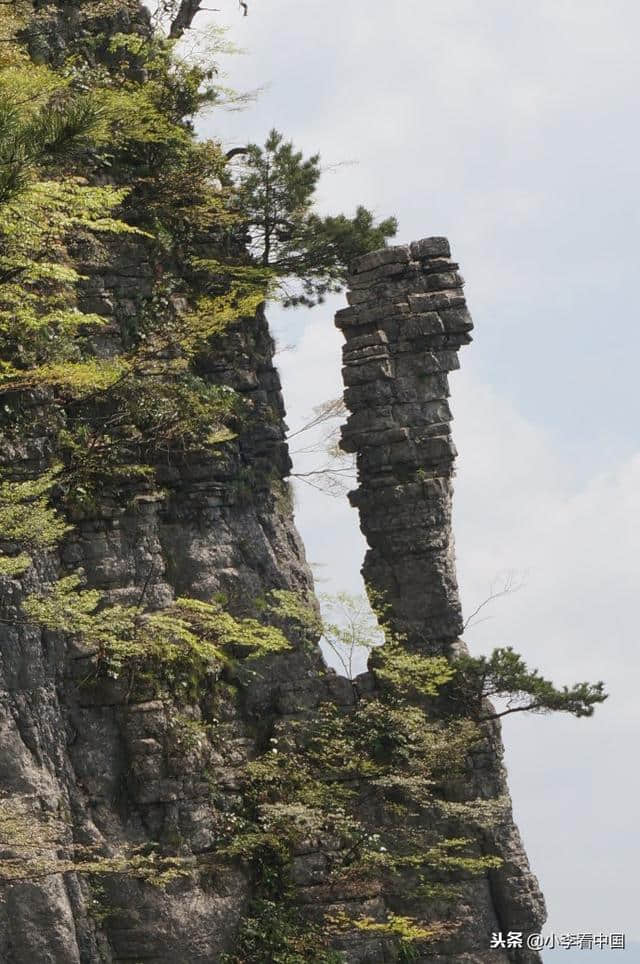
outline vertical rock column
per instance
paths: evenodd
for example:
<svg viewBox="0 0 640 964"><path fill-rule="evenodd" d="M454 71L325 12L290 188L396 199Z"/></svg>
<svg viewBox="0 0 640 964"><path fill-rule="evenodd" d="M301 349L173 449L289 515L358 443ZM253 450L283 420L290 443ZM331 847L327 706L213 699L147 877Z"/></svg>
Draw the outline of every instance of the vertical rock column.
<svg viewBox="0 0 640 964"><path fill-rule="evenodd" d="M388 617L395 629L406 634L406 644L427 653L448 653L453 643L465 648L459 639L463 626L456 579L451 516L455 448L451 439L448 374L459 367L457 349L470 342L472 323L462 291L463 283L445 238L430 238L372 253L355 260L349 281L348 308L338 311L335 322L345 335L344 356L345 401L351 413L343 430L342 448L357 455L359 488L350 494L351 503L359 509L361 527L369 546L362 571L366 582L388 605ZM499 724L495 721L484 725L482 741L473 750L466 785L454 791L464 799L492 800L495 817L482 842L485 853L499 855L504 862L483 880L468 885L466 919L458 934L456 947L441 958L479 962L510 960L528 964L541 960L536 950L488 951L491 931L537 933L545 918L544 901L529 866L511 811Z"/></svg>
<svg viewBox="0 0 640 964"><path fill-rule="evenodd" d="M452 480L456 451L451 438L448 373L459 367L458 349L469 342L472 323L462 291L463 282L445 238L427 238L407 246L392 247L360 257L353 263L347 298L351 306L336 313L336 325L345 333L344 360L345 402L352 413L343 429L342 449L357 453L359 487L349 498L360 511L360 524L369 546L362 571L368 586L385 597L397 629L406 633L409 645L432 651L442 650L463 631L456 579L451 524Z"/></svg>

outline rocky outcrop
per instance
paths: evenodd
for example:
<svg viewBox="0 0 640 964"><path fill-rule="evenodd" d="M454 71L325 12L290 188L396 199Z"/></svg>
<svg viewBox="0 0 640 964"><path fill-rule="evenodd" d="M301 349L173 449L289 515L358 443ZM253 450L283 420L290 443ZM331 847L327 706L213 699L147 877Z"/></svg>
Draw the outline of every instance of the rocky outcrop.
<svg viewBox="0 0 640 964"><path fill-rule="evenodd" d="M209 600L221 593L236 612L246 612L270 588L283 588L307 595L312 585L283 476L289 471L283 424L284 411L267 322L261 313L243 320L201 361L212 381L232 386L244 396L252 411L244 430L222 458L167 460L158 466L159 489L152 491L135 478L112 492L106 486L99 504L74 512L73 526L59 552L39 554L23 579L3 579L0 616L0 833L5 861L36 853L42 872L4 887L0 911L0 959L7 964L70 964L130 961L210 963L233 945L233 935L249 896L248 876L240 869L218 868L215 874L177 880L164 890L129 875L87 878L73 872L51 873L53 863L77 858L83 847L106 859L151 849L202 859L221 835L225 812L237 793L237 774L262 736L255 720L295 709L311 687L317 700L323 696L321 655L291 652L243 690L221 684L187 706L178 692L174 701L132 696L124 679L106 679L88 687L93 661L67 639L15 620L21 599L59 576L82 568L89 586L103 591L109 601L165 608L179 594ZM98 250L75 252L85 278L80 306L100 304L104 317L114 319L137 310L150 291L151 266L144 244L108 242ZM22 394L8 401L21 418L21 437L8 430L3 439L2 464L25 477L36 477L47 468L51 455L51 400L45 391ZM191 736L190 722L206 726L211 737ZM57 419L72 417L56 408Z"/></svg>
<svg viewBox="0 0 640 964"><path fill-rule="evenodd" d="M435 237L365 255L353 264L347 297L350 307L337 311L336 324L345 334L344 363L345 401L351 413L342 433L342 448L357 455L359 487L349 497L360 513L360 525L369 545L362 572L368 587L386 603L392 627L405 637L407 645L424 653L449 655L464 646L460 638L463 626L457 587L451 517L455 448L451 437L448 374L459 367L457 351L471 340L472 321L463 294L463 281L445 238ZM537 933L545 919L544 903L512 819L498 723L485 724L484 741L474 750L466 785L451 791L453 798L493 801L496 820L485 836L486 851L500 853L505 863L489 873L487 890L476 890L472 899L474 921L455 949L456 959L490 960L481 953L491 931ZM514 951L514 959L538 961L538 954Z"/></svg>
<svg viewBox="0 0 640 964"><path fill-rule="evenodd" d="M315 639L292 629L290 650L263 659L248 672L228 667L191 693L163 688L161 694L130 675L98 671L96 657L69 634L42 629L21 617L20 602L76 570L110 602L161 612L182 595L205 601L219 599L236 616L256 616L269 589L285 589L314 605L312 580L293 518L282 396L266 316L261 309L231 324L192 361L200 377L239 393L246 409L236 436L213 451L166 451L154 461L152 481L135 473L105 476L96 496L84 500L52 491L70 526L59 546L32 552L32 563L23 574L0 576L0 958L6 964L119 964L123 962L214 964L236 949L242 919L257 891L257 875L249 860L215 859L242 807L246 762L266 756L275 733L286 739L300 721L313 728L328 705L346 716L357 701L351 682L326 669ZM347 309L337 316L346 336L346 400L353 413L344 432L344 446L358 453L361 486L355 498L369 546L365 577L390 603L395 623L415 649L448 653L462 632L451 537L451 480L455 453L450 439L447 378L470 328L457 271L442 238L371 254L355 265ZM492 963L505 960L504 952L488 950L491 930L537 930L543 907L513 823L502 768L499 729L493 724L475 749L465 781L449 790L451 802L488 801L493 811L479 848L505 857L503 867L480 876L461 875L457 901L439 902L398 892L388 895L379 880L340 885L330 875L344 844L337 833L315 833L300 841L289 868L299 917L311 924L342 909L384 921L389 911L427 921L455 920L454 936L430 947L418 960ZM78 229L60 257L79 271L78 307L105 319L91 349L99 360L117 353L153 303L165 271L182 282L168 309L178 317L199 293L193 274L183 279L176 255L138 235L96 237ZM11 479L36 479L64 457L59 450L65 427L104 416L92 397L64 400L43 386L4 393L0 419L0 469ZM33 3L35 15L24 31L35 62L61 63L76 36L99 62L113 56L106 38L121 32L150 33L149 15L137 0L96 5L94 20L83 20L83 3ZM355 928L338 942L348 964L398 960L398 940ZM360 678L355 689L366 702L378 686L374 670ZM159 884L152 865L167 869L175 857L177 872ZM374 828L379 812L364 802L363 823ZM77 869L85 858L93 861L91 874ZM214 236L204 253L218 258Z"/></svg>
<svg viewBox="0 0 640 964"><path fill-rule="evenodd" d="M250 404L250 416L223 456L159 462L157 492L133 479L115 492L103 491L100 504L78 510L60 552L41 554L23 579L4 579L0 629L2 830L6 857L16 858L16 836L42 859L42 874L5 886L0 912L0 959L15 964L90 964L138 961L208 964L233 949L238 926L252 894L252 878L242 865L203 870L237 801L243 767L277 733L329 702L347 709L354 703L351 684L325 669L318 651L301 645L273 659L240 687L218 681L193 702L133 695L123 680L101 678L98 685L86 686L92 663L69 639L15 621L20 599L58 576L82 567L89 585L105 592L110 600L164 608L179 594L207 600L222 593L233 611L245 612L270 588L286 588L309 598L313 585L295 527L285 477L291 469L284 440L283 406L266 320L262 312L231 327L198 362L210 380L236 388ZM366 566L367 581L385 593L413 646L441 652L457 640L460 629L450 523L451 481L454 451L449 437L446 372L456 365L455 348L468 339L469 322L459 284L440 242L439 254L421 263L402 247L361 260L349 298L353 305L337 317L346 335L347 402L354 412L344 433L347 447L358 450L362 488L355 497L370 545ZM461 898L452 905L395 895L390 905L375 882L342 891L326 879L339 841L330 835L302 843L291 867L302 914L313 920L342 908L383 919L387 910L433 921L452 915L460 924L453 938L431 949L423 960L485 962L505 960L504 952L487 949L492 930L536 930L543 908L510 814L502 766L499 733L495 724L475 752L464 786L451 789L452 800L483 798L496 804L483 848L506 858L501 870L460 882ZM74 254L85 278L80 303L113 318L113 336L151 290L152 266L144 242L119 240L97 249L78 246ZM40 475L52 457L51 398L34 390L10 401L21 414L21 435L7 429L2 449L4 463L28 478ZM81 875L72 868L52 874L50 862L75 858L84 847L110 861L129 853L173 853L198 868L162 889L130 874ZM396 942L356 931L340 943L346 959L353 964L396 959ZM366 674L357 684L363 692L376 686L374 674ZM70 417L57 407L56 420Z"/></svg>
<svg viewBox="0 0 640 964"><path fill-rule="evenodd" d="M243 687L213 686L195 703L132 696L123 681L102 679L97 686L86 687L91 662L67 639L15 621L19 600L61 574L83 567L89 585L105 592L109 599L163 608L181 593L208 600L220 592L241 613L270 588L285 588L308 596L312 588L284 479L290 469L284 438L283 407L266 320L261 312L234 325L199 362L212 381L233 386L251 404L251 416L223 458L170 460L157 466L161 489L154 492L134 480L116 493L105 491L99 506L77 512L60 552L41 555L23 580L5 579L0 623L3 827L24 825L30 848L37 834L43 875L6 886L0 910L0 958L12 964L142 961L206 964L233 948L237 927L251 894L251 879L242 867L216 866L215 873L179 877L163 890L128 874L87 878L73 871L50 873L50 862L68 859L84 846L108 859L151 848L203 863L219 838L238 793L240 772L273 731L328 701L349 708L353 698L350 684L324 669L319 653L301 647L274 659ZM362 262L349 296L353 306L338 316L347 337L347 400L354 413L344 433L347 446L358 451L362 486L356 499L370 546L365 569L368 582L386 593L412 645L440 651L456 641L460 628L450 525L451 479L454 451L449 438L446 372L456 365L455 348L468 339L469 322L456 275L442 248L422 264L405 247L370 256ZM495 800L500 815L487 833L485 849L505 856L505 865L483 878L461 882L462 901L451 907L396 897L392 909L429 920L453 913L464 922L454 938L424 960L500 961L505 954L487 950L491 930L533 930L540 921L541 904L506 803L499 734L495 725L475 754L469 778L452 798ZM74 254L85 278L81 304L120 319L149 294L152 269L144 243L119 241L97 250L78 247ZM337 844L335 838L306 843L293 860L302 913L316 920L321 911L347 905L356 913L384 916L386 903L375 883L342 894L324 880ZM21 435L6 434L3 459L24 476L37 476L50 461L52 411L45 391L24 394L10 402L21 411ZM342 942L347 961L356 962L393 960L395 943L362 933ZM207 726L207 739L189 738L189 722ZM358 682L362 689L376 685L370 674Z"/></svg>
<svg viewBox="0 0 640 964"><path fill-rule="evenodd" d="M458 265L450 261L448 241L437 237L363 256L354 264L348 296L350 307L337 312L336 323L345 333L344 360L345 401L352 414L342 432L342 448L357 453L359 488L350 498L360 513L361 526L370 546L362 572L368 585L386 596L398 628L406 634L409 644L433 650L456 639L463 630L456 580L451 526L452 476L456 452L451 437L447 374L459 367L457 350L469 341L472 324L464 299Z"/></svg>

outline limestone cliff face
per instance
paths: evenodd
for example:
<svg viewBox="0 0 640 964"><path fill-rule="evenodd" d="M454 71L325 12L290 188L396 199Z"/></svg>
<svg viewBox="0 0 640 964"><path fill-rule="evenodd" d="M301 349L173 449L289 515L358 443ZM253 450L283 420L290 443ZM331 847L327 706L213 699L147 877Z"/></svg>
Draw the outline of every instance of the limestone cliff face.
<svg viewBox="0 0 640 964"><path fill-rule="evenodd" d="M67 510L70 528L59 549L34 553L32 566L21 577L0 576L0 860L6 870L30 854L30 872L13 883L0 873L0 963L5 964L213 964L235 949L239 925L257 886L248 862L219 862L214 855L243 792L242 773L247 761L265 754L270 738L300 720L313 723L327 703L349 714L355 702L353 685L325 668L320 652L291 633L292 650L264 659L255 673L221 675L190 699L178 692L158 698L127 678L97 673L95 658L66 635L42 630L21 619L20 601L76 569L109 600L161 611L180 595L208 601L222 595L231 612L250 615L269 589L287 589L313 602L313 584L295 526L287 478L291 468L285 438L284 409L267 321L262 310L231 325L197 358L198 373L243 395L248 410L237 437L219 453L158 458L153 486L136 476L106 485L93 502ZM450 440L446 372L456 366L456 349L467 340L470 324L446 241L434 239L368 256L354 267L349 308L337 319L346 336L346 399L353 413L345 432L345 447L358 452L361 484L355 499L370 547L364 571L368 584L384 593L411 646L441 653L458 644L461 620L453 560L450 510L453 448ZM505 953L488 949L491 930L537 930L544 909L511 818L502 767L499 729L493 725L470 761L466 780L450 789L451 800L494 800L498 820L480 834L480 849L506 858L501 870L459 882L460 899L443 904L383 890L378 881L340 890L331 879L332 860L343 845L334 833L301 841L290 870L300 915L311 922L343 908L383 920L388 911L430 921L454 919L460 926L448 940L429 947L418 961L503 962ZM106 318L94 353L108 358L148 302L167 264L143 237L89 237L78 231L66 255L82 276L78 307ZM45 387L4 394L0 420L0 467L19 479L37 479L59 456L56 440L65 424L96 416L92 401L63 405ZM34 59L63 60L66 40L78 32L78 3L57 3L36 23L30 43ZM398 960L398 941L356 929L337 943L350 964ZM174 855L193 870L160 888L131 872L131 856ZM107 4L101 32L148 31L149 18L136 0L125 0L112 18ZM76 870L84 851L113 865L127 858L127 873L84 874ZM377 685L374 667L356 683L361 693L374 693ZM374 810L365 819L375 828Z"/></svg>
<svg viewBox="0 0 640 964"><path fill-rule="evenodd" d="M237 325L206 361L211 379L237 388L251 404L252 416L227 459L195 460L157 467L163 492L152 493L134 481L124 491L108 494L96 510L79 514L60 552L38 557L24 580L3 579L0 632L0 782L6 814L25 817L31 845L35 827L42 827L42 877L6 886L0 908L0 961L17 964L135 961L211 962L229 947L249 891L242 871L218 871L214 881L203 877L164 892L128 877L104 881L98 894L75 874L47 874L47 863L71 855L71 845L85 845L108 857L154 842L184 855L206 854L219 834L225 799L236 791L236 772L258 741L256 719L288 710L299 692L322 677L321 659L294 653L245 690L243 706L235 691L217 688L185 711L183 701L132 700L123 680L105 680L95 688L83 685L92 672L92 661L60 637L14 621L20 600L60 574L83 568L89 586L104 590L111 601L137 602L144 593L145 605L160 609L181 593L208 600L221 591L240 610L272 587L307 593L312 585L283 477L289 471L279 380L272 363L273 344L262 313ZM80 260L86 280L83 299L113 313L131 309L133 292L140 297L149 291L152 272L144 245L116 243ZM22 437L3 436L2 463L25 476L37 476L50 457L51 399L34 391L8 400L22 418ZM175 720L184 715L216 726L213 740L187 746ZM5 847L4 858L21 854Z"/></svg>
<svg viewBox="0 0 640 964"><path fill-rule="evenodd" d="M344 358L345 402L352 413L342 431L342 449L357 453L359 487L349 497L359 510L361 527L369 545L362 571L367 585L387 603L392 623L411 647L428 654L447 654L465 647L460 638L463 628L456 578L451 517L455 448L451 437L448 374L459 367L458 349L471 341L472 322L463 293L463 283L446 238L434 237L368 254L353 263L348 296L350 307L338 311L335 322L345 335ZM484 959L479 951L489 931L537 932L545 919L544 902L529 867L511 812L505 775L499 723L485 724L484 744L474 751L466 785L450 789L453 798L498 801L499 820L486 835L487 852L497 852L505 859L501 868L490 872L485 886L476 887L471 898L472 912L466 936L458 935L474 961ZM538 960L537 954L523 952L519 960Z"/></svg>
<svg viewBox="0 0 640 964"><path fill-rule="evenodd" d="M160 609L180 593L206 599L221 591L239 609L271 587L309 593L311 583L283 479L289 471L278 377L272 363L273 346L263 314L236 325L205 361L212 379L233 386L252 401L253 415L225 461L199 460L159 468L163 493L131 490L77 519L60 553L40 557L23 581L4 579L0 644L2 663L0 780L5 804L43 828L43 876L5 886L0 912L0 960L19 964L141 961L204 964L233 949L237 926L251 896L251 877L242 867L195 873L163 890L129 876L102 876L99 894L80 874L48 872L46 864L86 846L110 858L135 848L163 847L202 864L215 846L228 801L238 796L238 776L246 760L260 752L269 734L329 701L348 709L354 700L350 685L324 669L320 656L300 649L271 660L259 677L237 688L214 686L186 710L182 700L132 699L123 681L111 680L86 688L91 663L66 639L14 622L21 595L38 589L52 577L82 566L90 584L107 592L112 600L138 600ZM446 374L456 363L455 348L468 339L469 322L457 279L442 242L423 242L415 248L386 251L360 262L350 296L353 306L338 316L346 336L347 401L354 413L345 430L345 446L358 451L362 486L355 497L371 547L365 567L368 582L386 594L414 646L441 651L456 642L461 627L453 561L450 513L453 449L449 437ZM460 880L461 899L453 906L394 896L389 903L374 885L342 893L325 878L335 841L325 839L303 846L293 862L301 909L311 917L348 905L352 911L384 916L385 909L434 921L452 914L461 925L453 937L418 960L488 962L506 959L504 953L487 949L492 930L537 930L544 908L511 818L502 765L499 730L494 724L475 753L464 785L451 788L452 799L496 799L500 818L486 833L485 850L503 855L504 866L481 879ZM152 274L144 244L117 244L81 261L87 303L130 311L132 289L144 292ZM50 399L30 392L14 399L30 427L19 440L4 437L3 460L35 476L49 456ZM395 960L395 942L361 933L340 943L347 962ZM189 746L176 727L177 715L210 724L211 739ZM374 673L357 681L362 691L376 686ZM537 960L537 956L513 954L514 960Z"/></svg>

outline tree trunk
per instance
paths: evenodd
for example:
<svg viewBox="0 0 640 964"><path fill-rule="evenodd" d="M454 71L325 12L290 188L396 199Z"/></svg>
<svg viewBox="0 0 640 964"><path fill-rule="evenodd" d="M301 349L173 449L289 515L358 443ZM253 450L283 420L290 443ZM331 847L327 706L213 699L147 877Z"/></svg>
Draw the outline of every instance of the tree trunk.
<svg viewBox="0 0 640 964"><path fill-rule="evenodd" d="M193 20L201 8L201 0L181 0L180 6L174 19L172 22L169 35L173 39L179 39L190 26Z"/></svg>

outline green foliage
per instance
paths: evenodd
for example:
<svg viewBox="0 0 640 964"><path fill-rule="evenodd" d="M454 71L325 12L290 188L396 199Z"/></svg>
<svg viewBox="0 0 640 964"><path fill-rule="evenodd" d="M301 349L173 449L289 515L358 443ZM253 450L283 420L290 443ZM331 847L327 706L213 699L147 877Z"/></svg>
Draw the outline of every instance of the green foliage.
<svg viewBox="0 0 640 964"><path fill-rule="evenodd" d="M89 86L101 111L103 123L94 151L94 164L125 181L131 189L126 212L171 246L180 245L183 257L193 253L202 242L232 226L238 218L229 210L229 180L225 172L225 156L219 145L211 141L195 142L191 118L208 106L227 104L237 98L217 82L217 58L233 51L220 31L213 28L201 34L201 42L192 46L188 56L179 53L174 42L159 35L117 34L108 38L109 64L96 67L94 59L86 60L79 51L69 70L75 84Z"/></svg>
<svg viewBox="0 0 640 964"><path fill-rule="evenodd" d="M184 598L176 600L175 609L186 618L203 639L215 639L217 645L231 652L239 651L250 658L256 658L289 649L290 645L280 630L271 626L266 626L251 618L243 618L237 619L219 605L214 603L207 603L193 599Z"/></svg>
<svg viewBox="0 0 640 964"><path fill-rule="evenodd" d="M353 595L345 592L341 592L335 595L324 594L321 598L323 617L321 625L322 640L336 657L349 679L354 677L354 660L362 650L369 651L382 643L384 637L366 597Z"/></svg>
<svg viewBox="0 0 640 964"><path fill-rule="evenodd" d="M96 847L87 847L73 843L70 823L65 815L33 810L33 798L7 795L0 797L0 883L15 883L67 873L82 874L92 879L115 875L131 877L162 888L178 879L190 876L193 872L192 862L187 859L160 854L152 847L125 847L119 854L107 857Z"/></svg>
<svg viewBox="0 0 640 964"><path fill-rule="evenodd" d="M224 859L238 859L245 863L250 863L257 879L259 880L261 893L269 897L281 897L285 889L287 872L291 857L290 850L291 841L289 837L262 828L257 831L248 830L234 835L228 844L218 851L218 855Z"/></svg>
<svg viewBox="0 0 640 964"><path fill-rule="evenodd" d="M0 197L0 375L6 389L48 387L58 403L92 401L93 405L61 426L57 441L65 462L62 483L74 501L90 507L107 479L120 488L131 478L152 480L155 462L160 458L183 458L187 452L218 446L233 439L241 405L232 391L212 385L195 371L199 353L234 320L254 314L265 293L265 273L238 266L236 278L218 262L201 258L214 237L222 248L238 217L230 211L224 154L217 144L196 142L189 117L207 103L222 102L225 96L213 81L212 64L177 56L172 43L161 37L133 33L99 37L83 34L76 49L70 37L67 60L58 70L34 65L17 42L0 57L0 156L5 172L14 166L16 189ZM76 289L83 279L66 252L70 242L91 247L91 238L124 232L139 238L147 255L157 249L174 260L178 249L182 275L204 280L199 289L212 294L180 299L187 309L175 310L176 282L164 276L156 287L171 291L163 304L154 291L155 308L125 351L118 351L110 329L108 358L95 355L95 336L106 323L100 315L78 311ZM225 49L220 37L211 37L207 56ZM109 186L91 184L107 175Z"/></svg>
<svg viewBox="0 0 640 964"><path fill-rule="evenodd" d="M79 573L61 578L51 585L47 594L28 596L23 605L25 613L30 620L48 630L82 637L88 643L100 644L104 641L117 638L121 625L114 623L112 627L102 621L98 622L92 618L102 596L99 590L79 590L83 580Z"/></svg>
<svg viewBox="0 0 640 964"><path fill-rule="evenodd" d="M297 593L289 590L276 589L269 592L267 606L270 612L282 619L306 629L309 633L316 634L322 633L323 623L317 610Z"/></svg>
<svg viewBox="0 0 640 964"><path fill-rule="evenodd" d="M62 368L58 385L67 395L77 400L89 395L92 400L92 410L77 418L59 433L59 441L65 460L67 487L98 491L105 480L130 482L135 479L149 479L152 488L157 463L162 456L166 461L183 458L190 452L211 450L235 438L232 426L237 425L245 409L239 396L230 388L210 384L181 365L167 362L145 364L138 360L129 364L122 360L115 360L99 368L96 378L92 378L91 365Z"/></svg>
<svg viewBox="0 0 640 964"><path fill-rule="evenodd" d="M69 91L63 79L46 67L32 65L18 49L4 50L0 56L0 206L4 206L27 190L43 167L48 163L68 159L84 146L99 122L99 113L91 98Z"/></svg>
<svg viewBox="0 0 640 964"><path fill-rule="evenodd" d="M129 370L127 362L122 358L108 359L92 358L77 362L71 361L44 364L19 377L20 388L29 385L49 385L59 390L59 394L70 398L79 399L86 395L92 395L106 391L121 381Z"/></svg>
<svg viewBox="0 0 640 964"><path fill-rule="evenodd" d="M65 255L65 245L71 234L83 227L98 232L120 232L136 230L111 216L114 209L123 202L127 189L89 186L84 178L67 169L88 146L101 124L101 111L90 94L73 90L67 78L47 67L32 64L17 45L0 54L0 350L4 377L19 377L22 369L50 361L70 360L77 356L74 338L81 326L100 324L100 317L81 314L74 305L74 287L80 277ZM63 170L64 180L53 180L52 173Z"/></svg>
<svg viewBox="0 0 640 964"><path fill-rule="evenodd" d="M16 556L8 556L0 555L0 576L11 578L22 575L28 569L32 562L31 558L25 553L21 553Z"/></svg>
<svg viewBox="0 0 640 964"><path fill-rule="evenodd" d="M48 493L56 483L60 468L55 468L49 472L33 480L15 481L6 479L0 480L0 542L14 544L28 551L22 557L26 557L30 550L50 548L58 543L64 534L71 528L49 504Z"/></svg>
<svg viewBox="0 0 640 964"><path fill-rule="evenodd" d="M267 595L266 599L259 601L259 605L266 613L270 621L281 627L288 637L297 641L300 646L315 652L320 637L322 633L322 620L316 606L298 593L287 590L272 590Z"/></svg>
<svg viewBox="0 0 640 964"><path fill-rule="evenodd" d="M52 363L78 361L89 329L103 323L101 316L79 312L75 303L75 289L81 275L69 264L64 246L75 230L86 229L96 232L130 232L134 230L111 216L112 211L122 200L126 192L112 187L93 188L70 176L64 183L50 181L33 183L18 202L0 206L0 329L3 379L13 384L21 382L25 369Z"/></svg>
<svg viewBox="0 0 640 964"><path fill-rule="evenodd" d="M311 632L322 632L346 653L355 645L373 649L371 665L380 686L371 694L359 698L348 712L328 703L316 709L311 720L301 718L281 724L262 755L247 765L242 806L225 857L235 856L252 866L258 892L284 910L296 901L290 866L301 842L330 836L340 841L340 847L329 856L325 878L336 890L374 880L384 895L443 901L454 906L460 897L460 882L501 867L503 858L486 850L486 841L504 819L503 802L475 800L455 804L446 799L452 786L468 779L469 755L483 734L475 713L457 712L444 719L430 717L429 708L444 693L449 707L452 693L461 692L478 661L429 656L411 650L389 629L389 612L377 600L378 622L364 603L344 594L330 601L337 621L325 623L302 598L283 590L272 592L268 606L271 613ZM447 926L400 916L360 917L344 914L341 919L324 920L330 946L332 929L375 933L395 948L401 959L412 960L427 943L447 934ZM557 709L562 702L516 656L493 657L493 686L506 687L513 700L526 684ZM269 931L251 915L248 932L256 943L261 933L269 948ZM579 688L568 695L568 702L580 696ZM379 646L380 625L387 641Z"/></svg>
<svg viewBox="0 0 640 964"><path fill-rule="evenodd" d="M400 694L388 686L346 711L330 703L316 708L312 719L290 720L280 726L263 755L248 764L240 812L230 844L224 850L225 858L237 857L252 866L258 893L286 911L296 900L290 864L301 842L329 837L340 840L340 847L330 856L325 879L337 891L368 879L380 881L385 894L417 892L429 888L442 892L461 875L479 875L500 864L499 858L479 852L477 841L460 837L442 841L433 830L425 829L445 819L449 826L455 826L455 814L442 812L439 796L447 782L464 772L466 756L478 733L471 721L437 723L428 719L415 687ZM438 931L408 919L370 921L396 947L408 955L413 945ZM293 619L304 619L305 607L286 593L279 599L281 611ZM270 949L269 933L250 916L249 931L254 941L261 932ZM328 946L336 922L326 921ZM349 927L358 930L358 919L346 919ZM431 674L428 678L430 694L437 687ZM424 814L429 810L433 819L425 821Z"/></svg>
<svg viewBox="0 0 640 964"><path fill-rule="evenodd" d="M337 623L322 621L323 639L339 659L348 677L352 677L353 654L358 648L373 651L371 665L379 682L397 698L411 697L420 700L436 696L443 690L462 714L485 720L517 712L540 712L563 711L579 717L592 715L596 705L607 699L602 682L590 683L585 682L559 688L540 675L539 671L528 667L522 657L510 647L495 649L489 657L458 656L452 659L442 656L432 656L407 648L402 638L393 632L389 624L389 614L383 602L373 598L377 619L372 613L367 599L343 593L332 597L324 597L324 609L337 613ZM487 712L485 701L494 697L507 700L506 707L498 712Z"/></svg>
<svg viewBox="0 0 640 964"><path fill-rule="evenodd" d="M286 649L290 645L279 630L250 619L236 619L219 605L182 597L166 610L145 612L139 606L105 605L101 591L82 588L82 574L59 578L45 593L27 596L22 608L29 620L47 630L71 636L82 646L86 656L94 658L97 674L117 679L123 674L129 681L129 691L135 680L159 693L171 692L180 700L197 697L204 682L209 677L215 679L223 665L233 658L256 658Z"/></svg>
<svg viewBox="0 0 640 964"><path fill-rule="evenodd" d="M260 899L253 902L243 919L233 952L223 957L223 964L276 964L342 964L343 956L327 947L327 933L322 927L315 926L293 907L284 907L280 901Z"/></svg>
<svg viewBox="0 0 640 964"><path fill-rule="evenodd" d="M354 928L359 931L398 938L401 943L411 943L424 940L431 939L442 934L442 927L434 927L426 928L418 924L411 918L390 913L385 921L379 921L370 917L360 917L353 920L343 913L334 917L334 923L341 928Z"/></svg>
<svg viewBox="0 0 640 964"><path fill-rule="evenodd" d="M208 724L199 719L195 719L182 713L172 713L170 723L173 740L178 750L183 753L197 752L202 749L214 728L212 724Z"/></svg>
<svg viewBox="0 0 640 964"><path fill-rule="evenodd" d="M264 301L266 292L261 273L253 278L247 276L239 281L228 279L228 290L214 297L205 295L198 297L192 308L179 322L179 340L182 350L188 355L192 355L206 346L209 340L225 333L231 324L240 320L254 317L257 310ZM204 262L199 262L200 269Z"/></svg>
<svg viewBox="0 0 640 964"><path fill-rule="evenodd" d="M406 649L399 640L391 638L376 654L376 676L397 693L408 693L413 692L419 696L436 696L443 685L451 680L456 672L447 658L439 656L428 656Z"/></svg>
<svg viewBox="0 0 640 964"><path fill-rule="evenodd" d="M464 712L470 712L484 719L491 719L517 712L545 712L558 711L567 712L578 717L592 716L596 705L607 699L603 682L591 683L585 682L559 688L550 681L541 676L537 669L530 669L521 656L510 647L496 649L489 657L473 657L465 656L457 659L454 664L456 675L452 688L452 696L462 707ZM488 711L484 701L495 697L506 700L506 706L498 711Z"/></svg>
<svg viewBox="0 0 640 964"><path fill-rule="evenodd" d="M47 444L62 462L33 481L9 478L0 481L0 575L19 578L30 565L32 553L57 548L70 528L55 506L94 511L105 493L157 490L157 466L213 450L223 458L251 412L234 391L211 383L209 359L278 286L294 285L284 302L310 305L343 285L349 260L384 244L397 230L394 218L376 223L369 210L323 218L313 209L320 171L319 155L306 158L274 130L263 147L251 146L236 184L220 144L195 141L192 119L200 109L227 100L210 58L222 51L220 36L213 36L206 56L182 56L167 38L134 30L130 34L81 31L65 40L65 62L55 69L34 64L17 41L0 53L0 392L30 391L48 407ZM466 773L468 751L480 735L475 711L437 723L427 709L444 689L476 705L486 690L530 695L536 708L559 708L586 715L604 694L587 684L561 693L506 651L482 665L411 653L379 618L387 642L371 660L378 688L349 707L327 704L269 730L269 720L260 720L257 755L242 772L242 792L226 797L217 847L202 862L240 861L253 873L256 898L245 916L229 963L332 964L342 957L329 949L332 923L310 926L297 908L293 861L303 841L331 838L337 845L327 853L327 883L338 888L375 879L382 895L452 895L456 881L497 867L499 858L482 850L486 823L494 817L483 809L469 835L471 801L457 811L446 798L449 784ZM177 753L205 753L214 732L204 709L224 702L223 674L242 682L256 677L255 660L286 652L292 633L311 643L322 633L351 678L353 652L377 646L381 632L367 607L343 593L322 621L312 606L288 591L274 590L264 606L265 621L233 616L221 604L180 597L162 611L146 609L144 588L134 605L112 604L78 574L64 576L24 601L20 619L71 639L87 669L85 684L105 683L126 699L157 697L168 702L169 746ZM191 861L147 851L107 857L72 847L65 820L34 828L26 808L0 810L1 878L14 880L70 871L98 876L123 873L161 886L193 872ZM120 235L148 267L148 289L117 317L81 312L78 293L84 281L77 262L111 266L110 242ZM351 918L349 928L377 935L408 958L438 927L405 917ZM107 1L75 12L82 18L100 17L114 5ZM244 245L247 228L254 236L250 253ZM214 730L222 749L224 725Z"/></svg>
<svg viewBox="0 0 640 964"><path fill-rule="evenodd" d="M341 290L345 281L349 263L354 257L383 246L396 232L398 226L394 217L376 224L372 214L363 207L358 208L355 217L351 219L343 215L322 218L313 211L315 194L320 176L320 158L318 154L306 158L276 130L272 130L263 147L251 143L247 149L245 166L238 180L237 207L241 217L246 220L252 236L252 251L256 259L263 267L272 269L285 285L285 305L312 304L322 300L327 293ZM299 288L287 291L285 284L294 278Z"/></svg>
<svg viewBox="0 0 640 964"><path fill-rule="evenodd" d="M384 894L409 896L430 889L453 900L456 891L445 881L482 874L501 863L500 858L479 854L477 841L461 838L439 839L437 833L423 828L443 820L437 793L441 785L463 769L465 756L474 738L474 728L437 725L429 721L419 706L397 703L381 693L346 712L329 703L319 707L312 720L289 721L264 755L248 765L243 793L244 809L231 844L224 851L226 858L234 856L250 864L261 899L274 902L281 914L295 908L295 891L290 872L293 856L302 842L328 837L340 840L340 848L327 856L326 882L339 894L342 887L358 886L369 878L381 883ZM408 959L414 946L441 933L440 925L425 925L410 918L362 919L345 913L341 918L324 921L325 945L332 947L332 935L343 930L370 930L385 938ZM256 960L268 960L273 951L271 929L251 913L239 941L253 940L248 946L264 949L265 958L254 954ZM287 954L296 949L295 936L276 928ZM454 814L447 814L447 824L454 826ZM433 819L424 821L428 810Z"/></svg>

